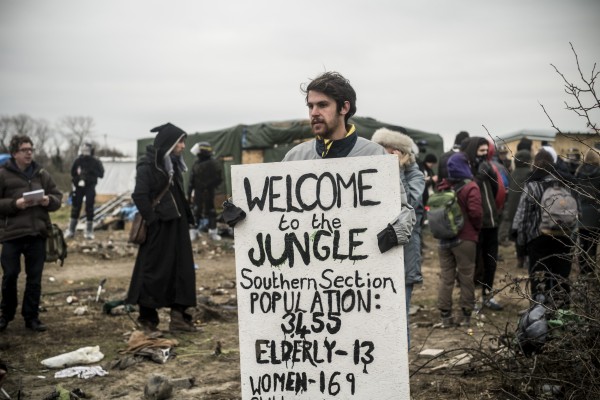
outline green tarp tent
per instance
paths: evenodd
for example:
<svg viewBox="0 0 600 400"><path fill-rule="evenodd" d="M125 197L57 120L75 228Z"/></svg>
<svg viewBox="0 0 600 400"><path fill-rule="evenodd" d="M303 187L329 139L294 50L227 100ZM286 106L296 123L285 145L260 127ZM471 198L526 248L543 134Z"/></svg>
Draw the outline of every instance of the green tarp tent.
<svg viewBox="0 0 600 400"><path fill-rule="evenodd" d="M300 142L313 137L308 120L291 120L293 121L270 122L248 125L240 125L215 131L196 133L190 133L186 141L188 150L194 144L201 141L208 141L213 147L216 158L223 160L223 170L225 174L224 186L221 191L230 195L230 165L242 164L242 150L263 150L263 162L277 162L282 160L288 150ZM426 153L431 153L439 157L443 152L443 141L440 135L382 122L366 117L352 117L349 122L356 125L357 132L360 136L370 139L376 130L383 127L402 132L411 137L420 148L421 160ZM145 147L153 142L153 137L138 140L137 149L138 157L145 154ZM187 150L184 157L189 168L194 164L195 157Z"/></svg>

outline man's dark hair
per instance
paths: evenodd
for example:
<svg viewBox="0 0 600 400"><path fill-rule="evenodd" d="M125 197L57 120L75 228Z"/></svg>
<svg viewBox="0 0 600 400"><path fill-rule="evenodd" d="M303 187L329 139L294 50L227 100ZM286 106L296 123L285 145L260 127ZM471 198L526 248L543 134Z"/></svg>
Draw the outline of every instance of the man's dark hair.
<svg viewBox="0 0 600 400"><path fill-rule="evenodd" d="M19 151L19 147L20 148L22 144L27 143L31 144L33 147L33 143L30 137L26 135L16 135L11 138L11 140L9 146L9 151L11 155Z"/></svg>
<svg viewBox="0 0 600 400"><path fill-rule="evenodd" d="M340 74L336 72L325 72L314 79L304 88L301 89L306 95L305 99L308 103L308 93L310 90L322 93L332 98L336 101L338 114L341 110L345 101L349 101L350 107L348 112L345 116L345 123L356 113L356 94L349 81Z"/></svg>
<svg viewBox="0 0 600 400"><path fill-rule="evenodd" d="M534 157L533 166L535 170L535 168L548 171L553 171L553 158L551 154L542 148Z"/></svg>

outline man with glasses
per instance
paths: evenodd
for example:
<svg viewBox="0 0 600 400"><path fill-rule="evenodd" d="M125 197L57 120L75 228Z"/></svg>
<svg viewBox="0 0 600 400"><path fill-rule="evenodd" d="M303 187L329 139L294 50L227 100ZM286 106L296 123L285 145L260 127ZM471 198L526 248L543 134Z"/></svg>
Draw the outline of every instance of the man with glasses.
<svg viewBox="0 0 600 400"><path fill-rule="evenodd" d="M46 331L46 327L39 319L42 273L45 260L47 230L50 224L49 212L58 210L61 205L62 195L49 173L33 160L34 151L32 139L24 135L17 135L11 138L9 149L11 157L0 169L0 241L2 245L0 260L3 272L1 289L2 295L0 306L0 332L5 330L15 316L18 302L17 285L19 274L21 270L21 256L24 256L25 270L27 276L21 313L25 321L25 328L38 332ZM44 191L38 198L30 198L24 193Z"/></svg>

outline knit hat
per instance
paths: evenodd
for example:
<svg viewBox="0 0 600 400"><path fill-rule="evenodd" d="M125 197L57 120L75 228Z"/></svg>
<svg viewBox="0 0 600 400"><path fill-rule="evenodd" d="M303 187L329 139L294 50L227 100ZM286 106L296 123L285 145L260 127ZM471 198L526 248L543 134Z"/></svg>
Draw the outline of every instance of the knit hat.
<svg viewBox="0 0 600 400"><path fill-rule="evenodd" d="M430 153L425 156L424 161L426 163L432 163L434 164L438 162L438 161L437 157L433 154Z"/></svg>
<svg viewBox="0 0 600 400"><path fill-rule="evenodd" d="M469 133L465 131L462 131L458 133L455 138L454 145L459 146L460 146L463 141L464 140L470 137Z"/></svg>
<svg viewBox="0 0 600 400"><path fill-rule="evenodd" d="M372 137L372 141L381 145L381 146L394 149L410 155L410 162L414 163L416 159L415 157L414 148L418 148L410 137L402 133L385 128L381 128L376 130Z"/></svg>
<svg viewBox="0 0 600 400"><path fill-rule="evenodd" d="M213 149L210 143L205 141L203 142L198 142L191 147L190 152L195 155L212 155L213 151Z"/></svg>
<svg viewBox="0 0 600 400"><path fill-rule="evenodd" d="M532 142L531 140L525 137L519 141L519 142L516 149L517 151L522 150L529 150L531 153Z"/></svg>
<svg viewBox="0 0 600 400"><path fill-rule="evenodd" d="M517 167L523 167L528 166L531 164L532 158L531 153L528 149L523 149L518 151L515 154L514 160L516 168Z"/></svg>
<svg viewBox="0 0 600 400"><path fill-rule="evenodd" d="M453 180L472 179L473 175L466 155L462 152L458 152L450 156L447 163L448 179Z"/></svg>

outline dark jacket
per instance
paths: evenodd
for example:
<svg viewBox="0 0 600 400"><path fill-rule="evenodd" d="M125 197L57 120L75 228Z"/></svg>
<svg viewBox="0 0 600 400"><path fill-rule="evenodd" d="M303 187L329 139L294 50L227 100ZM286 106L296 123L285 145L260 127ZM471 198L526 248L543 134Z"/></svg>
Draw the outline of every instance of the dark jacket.
<svg viewBox="0 0 600 400"><path fill-rule="evenodd" d="M514 161L515 167L511 174L506 208L506 217L511 225L517 209L522 191L526 180L530 173L531 161L531 153L527 150L520 150L515 155Z"/></svg>
<svg viewBox="0 0 600 400"><path fill-rule="evenodd" d="M26 171L21 171L12 158L0 169L0 215L2 219L0 223L0 241L5 241L27 236L47 236L47 229L51 222L48 212L58 210L61 206L62 194L57 188L49 173L34 161ZM49 197L50 201L47 207L39 205L20 210L16 206L16 200L22 197L23 193L44 188L45 194Z"/></svg>
<svg viewBox="0 0 600 400"><path fill-rule="evenodd" d="M174 174L169 189L161 198L156 207L151 206L153 202L159 195L169 184L169 175L162 165L158 162L159 156L162 161L162 156L158 155L153 145L148 145L146 155L139 160L136 169L136 183L132 198L142 217L150 224L158 220L166 221L178 218L183 217L192 224L194 220L189 206L186 201L184 208L176 203L174 191L179 191L180 196L184 196L182 173L178 173Z"/></svg>
<svg viewBox="0 0 600 400"><path fill-rule="evenodd" d="M206 190L213 190L217 188L222 181L222 171L219 162L211 157L200 155L194 164L191 171L190 178L190 183L188 187L188 198L190 197L193 189L198 194Z"/></svg>
<svg viewBox="0 0 600 400"><path fill-rule="evenodd" d="M540 203L545 187L546 182L558 180L553 175L542 169L535 169L528 178L521 195L517 210L512 223L512 230L517 233L517 245L524 246L541 235L539 227L541 223L541 215L542 211Z"/></svg>
<svg viewBox="0 0 600 400"><path fill-rule="evenodd" d="M476 137L468 138L468 143L464 151L467 155L476 181L480 188L483 211L483 228L494 228L499 226L499 214L504 204L504 196L500 199L499 193L504 192L504 188L500 174L497 168L492 161L494 153L494 149L492 144L484 138ZM484 161L477 160L476 152L478 147L484 142L488 143L489 149Z"/></svg>
<svg viewBox="0 0 600 400"><path fill-rule="evenodd" d="M100 160L90 155L79 155L73 163L71 170L72 182L77 187L80 180L84 180L86 187L90 185L95 186L99 178L104 178L104 169Z"/></svg>
<svg viewBox="0 0 600 400"><path fill-rule="evenodd" d="M600 228L600 166L588 164L584 164L580 166L575 175L578 186L579 197L581 214L580 219L581 226L588 228Z"/></svg>

